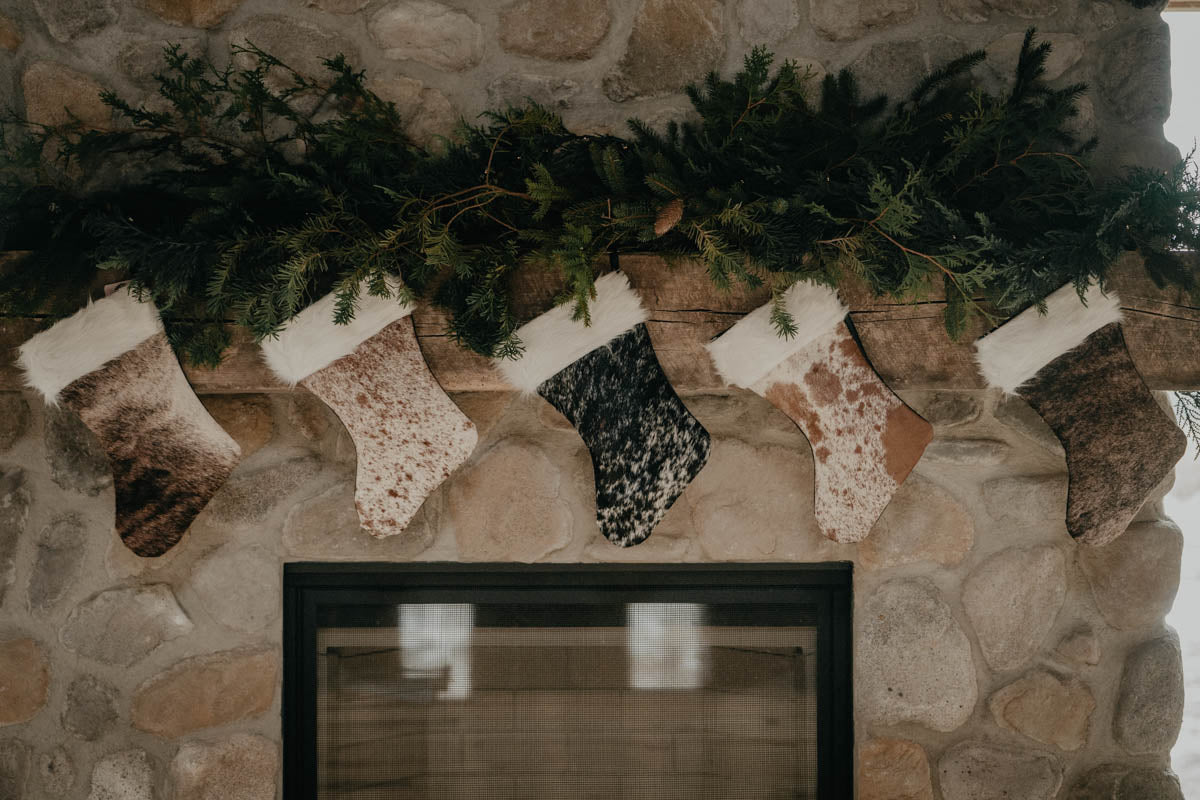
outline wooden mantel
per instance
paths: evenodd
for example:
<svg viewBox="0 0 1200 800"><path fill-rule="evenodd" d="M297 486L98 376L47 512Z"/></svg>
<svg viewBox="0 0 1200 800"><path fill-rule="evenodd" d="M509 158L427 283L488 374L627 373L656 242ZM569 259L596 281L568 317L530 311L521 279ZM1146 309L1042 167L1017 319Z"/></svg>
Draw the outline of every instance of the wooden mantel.
<svg viewBox="0 0 1200 800"><path fill-rule="evenodd" d="M703 345L767 299L765 293L736 288L726 293L712 287L700 266L688 263L668 269L657 256L621 256L620 265L651 311L648 327L660 361L676 389L683 394L722 392L726 388L715 372ZM971 341L986 331L981 327L954 343L943 330L941 300L911 306L875 301L867 292L852 289L841 292L864 347L879 374L895 389L976 389L983 385L973 363ZM1125 308L1124 335L1135 362L1151 389L1200 389L1200 309L1180 290L1158 290L1133 262L1118 267L1113 282ZM501 391L510 389L488 361L455 345L444 335L444 317L435 309L423 305L414 312L414 322L427 362L448 392ZM222 365L215 369L186 367L187 376L198 394L221 394L284 391L260 362L258 347L240 331L235 331L235 344ZM0 318L0 351L6 354L0 366L0 392L22 389L21 375L13 360L16 347L36 331L38 321L27 318ZM534 276L528 288L518 294L530 309L545 308L554 291Z"/></svg>

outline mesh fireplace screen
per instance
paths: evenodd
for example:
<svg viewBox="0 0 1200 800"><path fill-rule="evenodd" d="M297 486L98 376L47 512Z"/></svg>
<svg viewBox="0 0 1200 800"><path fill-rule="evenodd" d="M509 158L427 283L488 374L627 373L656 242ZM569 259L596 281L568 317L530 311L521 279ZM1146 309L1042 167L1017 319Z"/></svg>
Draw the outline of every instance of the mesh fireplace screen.
<svg viewBox="0 0 1200 800"><path fill-rule="evenodd" d="M289 587L289 651L301 664L289 670L286 715L299 735L288 737L288 768L308 773L288 782L318 800L633 799L807 800L834 795L828 791L841 759L829 759L829 737L848 736L848 725L829 724L836 709L849 714L849 681L831 698L835 651L842 643L833 631L835 598L807 586L771 586L779 571L616 572L575 568L555 572L527 569L466 573L475 583L430 570L391 572L382 585L365 585L358 574L350 586ZM317 573L290 568L291 577L312 580Z"/></svg>

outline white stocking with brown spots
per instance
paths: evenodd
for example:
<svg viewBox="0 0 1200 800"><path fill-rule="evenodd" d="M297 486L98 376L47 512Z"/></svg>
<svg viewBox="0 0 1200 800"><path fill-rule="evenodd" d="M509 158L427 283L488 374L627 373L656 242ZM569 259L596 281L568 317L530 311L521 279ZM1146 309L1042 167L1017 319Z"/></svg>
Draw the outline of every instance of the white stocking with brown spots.
<svg viewBox="0 0 1200 800"><path fill-rule="evenodd" d="M359 345L352 353L311 374L300 382L335 411L354 440L357 452L355 503L363 528L378 538L402 532L431 492L471 455L478 439L475 426L448 397L429 370L417 342L410 317L397 320Z"/></svg>
<svg viewBox="0 0 1200 800"><path fill-rule="evenodd" d="M773 367L769 373L750 387L796 422L811 444L815 463L815 516L824 535L838 542L855 542L865 538L932 438L932 426L904 404L876 374L843 321Z"/></svg>

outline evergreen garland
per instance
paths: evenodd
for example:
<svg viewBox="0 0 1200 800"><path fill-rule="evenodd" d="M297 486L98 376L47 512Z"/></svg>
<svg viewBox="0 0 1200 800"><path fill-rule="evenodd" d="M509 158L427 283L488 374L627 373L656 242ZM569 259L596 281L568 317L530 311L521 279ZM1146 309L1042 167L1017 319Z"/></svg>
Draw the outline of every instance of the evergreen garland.
<svg viewBox="0 0 1200 800"><path fill-rule="evenodd" d="M586 319L596 266L607 253L638 251L701 260L715 285L769 285L777 297L799 278L832 284L854 275L878 294L917 303L939 286L946 292L946 329L957 337L974 314L996 321L1036 302L1066 282L1102 281L1118 255L1136 250L1154 281L1196 289L1195 276L1177 251L1200 248L1200 183L1190 158L1168 172L1134 168L1115 178L1098 179L1087 161L1096 142L1079 142L1070 129L1083 84L1051 89L1042 79L1050 45L1027 33L1009 92L996 96L971 85L970 74L984 53L970 53L929 74L900 103L865 94L848 70L815 82L788 61L772 72L772 54L758 47L731 81L713 74L687 91L700 120L670 125L662 134L633 119L630 138L571 133L557 115L533 103L487 113L481 125L465 125L438 151L423 150L404 137L396 107L375 96L341 55L326 62L327 80L312 80L254 46L235 47L229 67L219 68L170 46L158 82L166 111L135 107L110 92L102 97L125 121L117 131L87 131L77 123L52 128L9 120L0 170L0 249L33 251L0 287L0 311L67 313L79 306L98 266L132 282L161 308L172 343L193 362L216 364L227 344L227 319L263 338L328 290L338 292L337 320L351 318L360 282L386 296L388 275L402 278L404 300L425 296L449 312L449 332L461 345L492 358L520 353L509 287L516 269L543 268L557 272L579 318ZM795 325L780 303L772 319L782 336Z"/></svg>

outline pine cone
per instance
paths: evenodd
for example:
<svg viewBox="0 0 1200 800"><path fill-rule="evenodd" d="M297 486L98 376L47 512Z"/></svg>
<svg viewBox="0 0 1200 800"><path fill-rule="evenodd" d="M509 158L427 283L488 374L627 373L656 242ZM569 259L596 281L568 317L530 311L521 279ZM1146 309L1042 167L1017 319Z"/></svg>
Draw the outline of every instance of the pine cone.
<svg viewBox="0 0 1200 800"><path fill-rule="evenodd" d="M682 218L683 214L683 202L681 198L675 198L661 208L657 216L654 228L656 236L662 236L674 228Z"/></svg>

